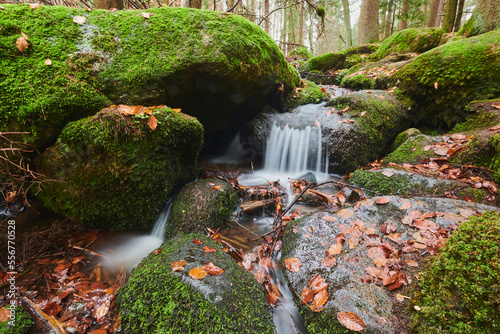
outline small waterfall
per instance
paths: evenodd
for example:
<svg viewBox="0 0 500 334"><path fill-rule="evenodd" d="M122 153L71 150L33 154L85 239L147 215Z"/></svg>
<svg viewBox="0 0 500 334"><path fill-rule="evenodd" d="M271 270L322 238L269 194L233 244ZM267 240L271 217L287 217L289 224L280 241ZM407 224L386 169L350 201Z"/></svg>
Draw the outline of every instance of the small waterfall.
<svg viewBox="0 0 500 334"><path fill-rule="evenodd" d="M150 236L161 239L162 244L163 243L165 236L165 230L170 214L172 204L175 197L176 196L170 196L167 201L152 229Z"/></svg>
<svg viewBox="0 0 500 334"><path fill-rule="evenodd" d="M269 172L278 173L302 173L308 171L313 171L317 173L327 172L328 165L327 164L329 159L327 151L323 157L321 124L316 120L314 126L306 126L302 128L293 128L288 125L280 126L275 123L272 125L270 135L267 141L264 159L264 169Z"/></svg>

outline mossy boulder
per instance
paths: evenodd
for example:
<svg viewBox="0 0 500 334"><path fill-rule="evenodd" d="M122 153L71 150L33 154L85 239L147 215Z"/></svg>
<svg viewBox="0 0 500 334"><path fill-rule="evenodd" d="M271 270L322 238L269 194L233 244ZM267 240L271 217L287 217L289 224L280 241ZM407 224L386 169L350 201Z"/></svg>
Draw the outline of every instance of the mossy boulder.
<svg viewBox="0 0 500 334"><path fill-rule="evenodd" d="M236 192L228 182L216 179L206 179L192 182L183 187L183 188L174 200L166 229L166 236L170 237L178 233L184 233L203 232L206 227L215 228L225 221L231 218L232 214L239 204L239 198Z"/></svg>
<svg viewBox="0 0 500 334"><path fill-rule="evenodd" d="M410 128L400 133L396 138L392 144L390 149L391 153L404 143L408 138L423 134L418 129L414 128Z"/></svg>
<svg viewBox="0 0 500 334"><path fill-rule="evenodd" d="M270 307L267 303L264 290L254 278L240 266L215 242L201 234L190 234L174 237L161 246L158 254L152 253L135 268L126 284L117 292L117 302L120 310L122 331L129 333L254 333L275 333ZM224 271L221 275L214 276L208 275L202 279L194 279L188 274L194 267L201 267L211 262ZM171 267L171 263L181 260L188 262L184 270L174 272ZM217 248L215 253L204 252L203 246ZM204 243L198 246L191 241L197 238Z"/></svg>
<svg viewBox="0 0 500 334"><path fill-rule="evenodd" d="M412 301L412 305L420 306L418 311L411 307L412 330L416 333L428 334L426 333L495 333L499 331L500 325L500 262L499 258L500 250L500 217L499 212L485 212L481 217L472 217L467 221L462 223L447 241L445 247L435 258L431 258L418 285L414 290L416 295Z"/></svg>
<svg viewBox="0 0 500 334"><path fill-rule="evenodd" d="M500 29L478 36L457 41L440 46L422 54L409 64L393 75L393 80L399 80L398 86L403 93L411 97L416 103L415 113L423 123L451 127L457 123L464 120L466 115L465 107L469 101L496 98L500 96Z"/></svg>
<svg viewBox="0 0 500 334"><path fill-rule="evenodd" d="M466 37L470 37L486 33L490 31L500 29L500 5L494 0L489 0L487 1L480 1L475 7L470 18L463 26L458 33Z"/></svg>
<svg viewBox="0 0 500 334"><path fill-rule="evenodd" d="M0 93L0 130L23 130L35 135L30 140L42 149L54 142L65 123L97 112L107 104L166 105L176 108L182 108L185 113L198 117L212 137L224 137L227 131L232 132L235 125L252 118L265 103L279 105L283 94L290 92L300 81L298 73L286 60L274 41L259 27L241 16L212 11L183 8L160 8L147 10L152 15L149 19L142 17L141 11L129 10L116 12L49 6L32 9L27 5L7 5L0 12ZM22 53L16 48L16 40L21 37L21 31L28 37L28 48ZM85 16L86 22L80 25L73 22L75 16ZM49 58L52 65L43 64Z"/></svg>
<svg viewBox="0 0 500 334"><path fill-rule="evenodd" d="M404 142L398 145L398 147L384 158L384 162L389 163L404 164L402 163L415 164L419 164L432 158L436 158L440 157L431 149L425 150L425 147L437 143L441 141L441 137L435 137L422 134L417 134L417 135L408 137Z"/></svg>
<svg viewBox="0 0 500 334"><path fill-rule="evenodd" d="M329 99L329 93L325 89L320 87L313 82L306 80L302 80L301 87L297 87L294 92L288 95L285 101L285 109L290 110L302 105L314 103L318 103Z"/></svg>
<svg viewBox="0 0 500 334"><path fill-rule="evenodd" d="M344 68L344 62L346 58L345 54L338 52L332 52L313 57L307 60L301 68L301 70L306 71L320 71L325 72L329 70L333 70L340 69Z"/></svg>
<svg viewBox="0 0 500 334"><path fill-rule="evenodd" d="M362 201L354 208L345 207L341 212L316 212L288 224L283 238L282 259L297 258L301 264L298 272L284 271L285 276L294 295L296 304L305 321L309 333L350 333L337 322L337 312L352 312L359 316L366 325L363 333L398 333L403 319L398 319L396 313L399 307L391 296L402 291L400 287L390 291L388 283L384 286L380 280L368 274L371 269L405 273L408 286L415 279L414 272L405 261L420 256L423 250L410 246L401 251L403 247L419 240L425 242L437 237L425 233L427 240L423 236L421 230L409 222L413 219L404 217L417 213L424 215L439 228L450 231L461 221L465 220L472 214L492 209L493 207L459 200L418 198L414 199L404 199L391 195L387 204L376 204L377 198ZM328 297L320 312L314 312L310 301L307 306L301 302L302 291L317 274L325 280ZM333 255L337 261L331 266L326 266L322 263L331 246L338 243L342 245L341 252ZM388 223L392 224L401 238L399 243L391 240L381 227ZM391 254L387 254L388 261L384 264L375 265L377 247L389 249ZM346 241L337 241L343 237ZM498 298L495 294L491 299ZM430 251L431 247L425 249Z"/></svg>
<svg viewBox="0 0 500 334"><path fill-rule="evenodd" d="M196 161L203 142L203 127L195 118L164 107L154 108L151 112L158 122L154 132L147 123L151 116L146 114L128 115L122 114L119 107L110 107L93 116L69 123L63 130L56 144L45 151L36 161L36 168L49 178L56 181L50 182L37 194L47 207L81 222L87 226L116 230L127 229L150 229L172 191L194 177L197 171Z"/></svg>
<svg viewBox="0 0 500 334"><path fill-rule="evenodd" d="M328 133L326 146L330 155L330 171L342 174L351 172L358 168L384 156L395 138L402 131L408 127L409 122L407 101L401 101L392 93L385 91L373 91L370 93L362 91L335 98L326 104L336 109L329 116L329 122L320 122L326 128L325 132ZM348 107L346 112L341 111ZM340 110L341 115L337 116Z"/></svg>
<svg viewBox="0 0 500 334"><path fill-rule="evenodd" d="M289 53L289 57L290 56L297 59L306 60L312 57L311 56L311 55L307 48L303 46L301 46L293 50Z"/></svg>
<svg viewBox="0 0 500 334"><path fill-rule="evenodd" d="M402 30L395 33L383 41L377 51L368 58L373 61L378 61L394 52L403 53L408 53L412 52L421 53L425 52L437 46L445 32L442 28L410 28L408 29Z"/></svg>

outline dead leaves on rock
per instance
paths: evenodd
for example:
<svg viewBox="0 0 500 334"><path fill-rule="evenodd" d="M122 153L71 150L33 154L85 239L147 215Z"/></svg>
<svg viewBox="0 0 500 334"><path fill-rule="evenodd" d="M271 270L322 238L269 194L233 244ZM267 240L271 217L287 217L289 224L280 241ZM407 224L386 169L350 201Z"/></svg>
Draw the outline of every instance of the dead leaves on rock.
<svg viewBox="0 0 500 334"><path fill-rule="evenodd" d="M363 321L359 316L354 313L350 312L338 312L337 314L337 318L342 325L347 328L354 331L362 331L366 326Z"/></svg>
<svg viewBox="0 0 500 334"><path fill-rule="evenodd" d="M285 266L290 272L299 272L301 265L302 265L300 261L295 257L291 258L289 258L284 260Z"/></svg>
<svg viewBox="0 0 500 334"><path fill-rule="evenodd" d="M323 310L323 307L328 300L328 294L327 289L328 285L325 281L320 275L315 275L309 282L309 286L304 287L301 294L303 303L306 304L313 302L310 306L311 310L315 312L319 312Z"/></svg>

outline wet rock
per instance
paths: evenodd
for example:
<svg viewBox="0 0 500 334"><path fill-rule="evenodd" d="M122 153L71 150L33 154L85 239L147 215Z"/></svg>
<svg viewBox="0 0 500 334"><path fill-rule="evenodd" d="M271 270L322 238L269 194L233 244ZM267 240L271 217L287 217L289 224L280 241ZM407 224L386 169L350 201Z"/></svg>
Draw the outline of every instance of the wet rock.
<svg viewBox="0 0 500 334"><path fill-rule="evenodd" d="M408 138L416 136L422 134L419 129L414 128L410 128L399 134L396 138L391 146L390 151L392 152L395 150L405 142Z"/></svg>
<svg viewBox="0 0 500 334"><path fill-rule="evenodd" d="M117 294L117 302L119 306L123 331L130 333L189 332L206 333L274 333L274 328L271 311L266 301L264 290L255 279L232 259L218 244L201 234L189 234L170 239L157 250L144 259L133 271L130 278ZM203 279L195 279L188 274L194 268L203 266L212 263L224 271L219 275L207 274ZM183 270L173 271L171 264L182 259L186 262ZM203 247L212 247L216 252L206 252ZM198 239L203 244L194 244L192 239Z"/></svg>
<svg viewBox="0 0 500 334"><path fill-rule="evenodd" d="M166 227L166 236L171 237L178 233L184 233L203 232L207 227L214 228L218 226L223 222L231 217L233 212L237 207L239 203L239 198L236 192L228 182L216 179L207 179L188 183L180 192L175 199L173 203L168 223Z"/></svg>
<svg viewBox="0 0 500 334"><path fill-rule="evenodd" d="M384 159L384 162L389 163L404 164L402 163L415 164L419 164L432 158L437 158L440 156L431 149L424 149L428 146L438 143L442 140L442 136L429 136L421 134L417 134L414 136L410 136L404 141L392 152Z"/></svg>
<svg viewBox="0 0 500 334"><path fill-rule="evenodd" d="M479 212L495 209L485 205L449 199L431 199L423 198L407 199L392 196L380 197L362 201L356 208L351 207L335 212L316 212L288 225L283 238L282 259L296 257L302 264L298 272L285 271L285 275L296 295L300 296L304 288L310 285L310 280L317 275L321 275L327 285L328 299L320 312L314 312L311 308L312 301L307 305L301 304L301 298L295 297L296 302L310 332L325 333L334 333L344 330L336 319L337 312L351 312L357 314L367 326L366 333L395 333L393 313L393 306L390 289L397 291L397 285L411 284L415 278L410 275L408 265L405 261L408 254L434 254L442 243L443 237L448 235L458 223ZM322 264L326 256L336 257L336 264L328 267ZM342 248L329 252L332 246L340 243ZM391 274L397 279L391 282Z"/></svg>
<svg viewBox="0 0 500 334"><path fill-rule="evenodd" d="M105 109L93 116L69 123L63 130L56 144L48 149L35 161L37 170L55 182L47 182L45 186L37 195L49 209L73 218L87 226L113 230L129 230L150 229L173 190L193 178L197 173L196 161L203 142L203 127L195 118L164 107L152 109L152 114L158 122L154 132L149 125L150 115L126 115L120 112L120 108L111 107Z"/></svg>
<svg viewBox="0 0 500 334"><path fill-rule="evenodd" d="M285 109L290 110L302 105L314 103L318 103L329 99L329 95L324 88L321 88L314 83L308 80L303 80L300 86L296 88L294 92L290 93L287 97L285 101Z"/></svg>

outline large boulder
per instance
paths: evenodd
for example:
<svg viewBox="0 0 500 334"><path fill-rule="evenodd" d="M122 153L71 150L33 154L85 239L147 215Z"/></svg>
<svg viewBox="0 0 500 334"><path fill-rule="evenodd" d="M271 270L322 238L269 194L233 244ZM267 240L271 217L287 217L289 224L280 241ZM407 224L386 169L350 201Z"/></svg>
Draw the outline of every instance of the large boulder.
<svg viewBox="0 0 500 334"><path fill-rule="evenodd" d="M223 137L234 130L234 126L252 118L265 103L280 105L284 94L292 90L300 81L297 71L289 65L273 40L258 26L241 16L211 11L183 8L160 8L147 10L148 15L143 16L140 11L129 10L116 12L49 6L32 9L27 5L7 5L0 12L0 130L30 131L37 148L42 149L53 143L65 123L95 113L107 104L166 105L182 109L185 113L198 117L209 133L209 137ZM22 38L21 32L27 36L28 47L21 52L16 46L16 40ZM84 17L86 22L75 23L79 17Z"/></svg>
<svg viewBox="0 0 500 334"><path fill-rule="evenodd" d="M195 118L164 107L152 108L148 113L127 114L131 109L120 107L112 107L103 110L95 115L68 124L63 130L57 142L36 159L36 165L38 170L52 180L38 194L47 207L83 223L88 226L114 230L127 229L150 229L172 191L194 177L197 172L196 161L203 142L203 128ZM153 115L158 126L152 131L150 119Z"/></svg>
<svg viewBox="0 0 500 334"><path fill-rule="evenodd" d="M465 119L466 113L465 107L471 100L476 100L496 98L500 96L500 29L485 34L445 44L422 54L409 64L393 75L394 80L399 80L398 86L403 93L411 97L416 103L415 111L422 123L446 126L450 127Z"/></svg>
<svg viewBox="0 0 500 334"><path fill-rule="evenodd" d="M394 295L412 284L419 272L413 267L416 263L424 264L422 257L426 254L435 254L458 223L465 220L471 215L493 209L489 206L461 201L445 199L407 199L391 196L361 201L355 208L345 208L336 212L317 212L288 224L283 239L282 258L286 267L288 261L300 262L301 266L284 272L294 294L296 303L310 333L345 333L337 319L339 312L351 312L360 317L366 326L365 333L400 333L401 319L404 315L404 306L394 299ZM310 301L311 294L306 287L317 297ZM324 280L324 284L319 283L318 275ZM320 291L326 289L326 293L320 295ZM303 299L308 300L307 304L302 303Z"/></svg>
<svg viewBox="0 0 500 334"><path fill-rule="evenodd" d="M179 333L183 332L198 333L252 333L256 334L267 333L275 333L271 310L267 303L264 290L249 272L240 266L215 242L201 234L189 234L170 239L157 250L144 259L134 270L130 278L117 294L117 299L120 311L122 328L126 333ZM199 269L196 278L190 275L195 273L195 269L210 263L224 270L219 276L209 274L202 278ZM182 260L186 261L183 270L173 271L171 264ZM214 252L208 252L203 249L207 246L213 248ZM203 243L194 244L192 239L197 239Z"/></svg>
<svg viewBox="0 0 500 334"><path fill-rule="evenodd" d="M228 182L217 179L208 179L192 182L183 187L173 202L166 230L166 236L170 237L178 233L184 233L203 232L207 227L211 228L215 228L225 221L231 218L239 203L239 198L236 192Z"/></svg>
<svg viewBox="0 0 500 334"><path fill-rule="evenodd" d="M483 0L478 2L473 11L472 15L469 20L465 23L458 33L458 34L466 37L470 37L482 34L494 30L500 29L500 4L495 0Z"/></svg>

